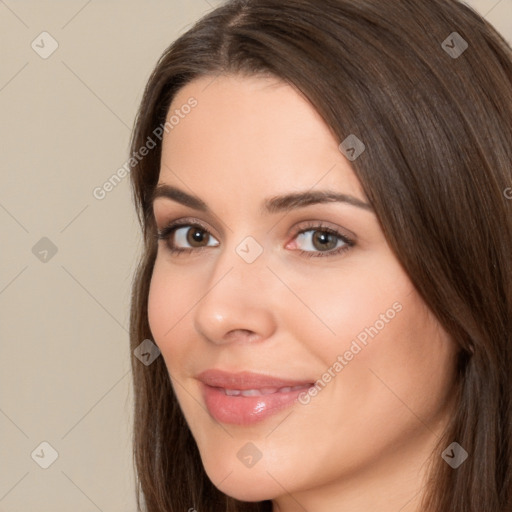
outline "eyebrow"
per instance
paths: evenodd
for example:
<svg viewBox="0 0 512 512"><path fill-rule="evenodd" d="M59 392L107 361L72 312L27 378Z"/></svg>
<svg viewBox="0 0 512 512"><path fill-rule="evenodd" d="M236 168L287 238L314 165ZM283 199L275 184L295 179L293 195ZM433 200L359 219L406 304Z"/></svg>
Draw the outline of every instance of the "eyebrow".
<svg viewBox="0 0 512 512"><path fill-rule="evenodd" d="M353 196L334 192L326 190L327 191L307 191L282 195L269 198L264 201L262 209L263 213L268 213L273 214L281 212L287 212L291 210L317 204L338 202L347 204L370 211L374 211L371 205ZM151 204L158 198L163 197L177 202L185 206L204 212L209 212L210 210L205 202L199 198L175 187L164 184L158 184L154 190L151 199Z"/></svg>

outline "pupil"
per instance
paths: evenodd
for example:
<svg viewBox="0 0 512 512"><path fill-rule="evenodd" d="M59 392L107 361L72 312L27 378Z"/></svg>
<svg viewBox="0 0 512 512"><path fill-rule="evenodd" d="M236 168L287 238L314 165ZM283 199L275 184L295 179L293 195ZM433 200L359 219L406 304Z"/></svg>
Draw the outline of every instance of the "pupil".
<svg viewBox="0 0 512 512"><path fill-rule="evenodd" d="M325 232L318 231L314 234L313 241L315 248L322 250L327 250L335 248L337 243L336 237L329 233Z"/></svg>

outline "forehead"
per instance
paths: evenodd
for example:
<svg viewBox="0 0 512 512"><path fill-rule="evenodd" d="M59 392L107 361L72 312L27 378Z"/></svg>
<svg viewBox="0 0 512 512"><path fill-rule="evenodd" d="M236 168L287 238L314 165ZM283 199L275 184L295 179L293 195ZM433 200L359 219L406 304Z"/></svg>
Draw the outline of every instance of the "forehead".
<svg viewBox="0 0 512 512"><path fill-rule="evenodd" d="M173 128L164 135L160 181L176 183L177 177L186 181L199 193L198 188L207 190L222 183L226 187L236 184L254 192L278 193L312 188L318 185L336 187L343 186L344 192L361 196L361 187L348 161L338 149L339 142L310 103L291 86L275 78L227 75L215 77L207 76L194 80L179 91L169 108L167 119L173 117ZM183 106L195 104L192 109Z"/></svg>

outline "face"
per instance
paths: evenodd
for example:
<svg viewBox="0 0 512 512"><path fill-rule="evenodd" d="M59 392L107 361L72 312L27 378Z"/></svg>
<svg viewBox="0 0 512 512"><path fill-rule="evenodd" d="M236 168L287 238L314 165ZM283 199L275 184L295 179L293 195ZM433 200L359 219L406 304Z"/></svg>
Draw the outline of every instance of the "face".
<svg viewBox="0 0 512 512"><path fill-rule="evenodd" d="M183 114L164 137L158 189L153 203L155 219L161 236L149 294L150 329L165 361L177 398L199 449L206 472L214 484L226 494L247 501L271 499L284 504L291 494L304 506L313 504L319 488L325 493L349 492L367 479L389 485L401 475L418 475L449 413L454 374L454 344L431 315L389 247L360 184L334 136L312 106L290 86L274 78L225 76L200 78L181 89L171 105L168 118L178 110Z"/></svg>

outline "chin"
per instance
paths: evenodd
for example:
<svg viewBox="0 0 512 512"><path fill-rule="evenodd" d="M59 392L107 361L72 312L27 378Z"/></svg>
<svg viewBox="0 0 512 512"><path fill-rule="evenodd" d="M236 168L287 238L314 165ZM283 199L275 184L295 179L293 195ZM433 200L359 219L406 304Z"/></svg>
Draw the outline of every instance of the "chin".
<svg viewBox="0 0 512 512"><path fill-rule="evenodd" d="M226 468L224 465L221 470L218 465L209 469L206 465L205 470L212 483L222 492L227 495L240 501L255 502L270 500L283 493L283 489L277 483L263 468L258 468L232 467Z"/></svg>

